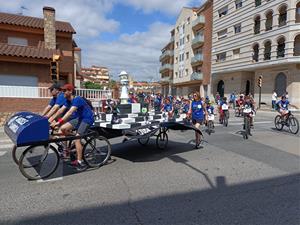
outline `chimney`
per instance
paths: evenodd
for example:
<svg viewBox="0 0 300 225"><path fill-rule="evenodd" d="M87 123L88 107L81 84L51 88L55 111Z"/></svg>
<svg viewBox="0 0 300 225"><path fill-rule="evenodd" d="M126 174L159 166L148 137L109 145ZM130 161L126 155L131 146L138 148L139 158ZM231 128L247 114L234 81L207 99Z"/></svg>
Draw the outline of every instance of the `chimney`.
<svg viewBox="0 0 300 225"><path fill-rule="evenodd" d="M56 49L56 38L55 19L55 10L54 8L45 6L44 8L43 6L44 24L44 37L45 47L49 49Z"/></svg>

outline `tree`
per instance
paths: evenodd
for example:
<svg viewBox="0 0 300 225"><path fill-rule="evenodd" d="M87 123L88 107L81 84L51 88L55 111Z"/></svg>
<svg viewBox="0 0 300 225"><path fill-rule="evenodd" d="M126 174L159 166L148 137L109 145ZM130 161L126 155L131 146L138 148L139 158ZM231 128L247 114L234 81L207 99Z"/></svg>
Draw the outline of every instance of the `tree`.
<svg viewBox="0 0 300 225"><path fill-rule="evenodd" d="M116 81L114 80L110 80L108 84L108 88L111 89L115 88L116 84Z"/></svg>
<svg viewBox="0 0 300 225"><path fill-rule="evenodd" d="M86 81L88 82L84 82L84 87L87 89L103 89L103 87L99 84L94 83L90 81Z"/></svg>

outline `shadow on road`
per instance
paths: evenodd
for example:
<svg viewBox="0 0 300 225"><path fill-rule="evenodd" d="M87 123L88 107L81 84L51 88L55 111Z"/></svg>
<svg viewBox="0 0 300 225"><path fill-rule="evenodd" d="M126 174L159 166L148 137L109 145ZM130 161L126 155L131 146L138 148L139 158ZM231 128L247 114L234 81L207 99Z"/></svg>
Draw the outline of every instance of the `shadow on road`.
<svg viewBox="0 0 300 225"><path fill-rule="evenodd" d="M151 197L135 201L131 200L117 204L107 204L98 199L99 206L95 206L73 209L65 208L65 210L54 213L44 214L20 219L20 220L0 221L1 224L14 225L19 224L34 225L41 224L45 225L62 224L82 225L83 224L105 224L120 225L147 224L152 225L161 224L165 225L169 224L176 225L202 224L207 225L233 224L248 225L258 224L269 225L295 225L300 223L300 207L299 203L300 199L300 173L294 175L278 177L275 178L228 186L225 177L216 177L214 186L210 189L163 196Z"/></svg>

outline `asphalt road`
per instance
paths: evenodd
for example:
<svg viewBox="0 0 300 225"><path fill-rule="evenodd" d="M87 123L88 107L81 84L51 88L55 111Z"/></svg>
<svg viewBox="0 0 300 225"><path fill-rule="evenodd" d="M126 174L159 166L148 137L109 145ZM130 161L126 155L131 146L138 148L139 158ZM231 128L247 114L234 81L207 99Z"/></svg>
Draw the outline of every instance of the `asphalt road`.
<svg viewBox="0 0 300 225"><path fill-rule="evenodd" d="M300 225L300 143L299 134L295 136L285 131L281 132L275 131L273 123L274 113L262 112L257 115L252 137L247 140L243 139L240 133L242 127L240 118L230 118L229 127L216 126L215 132L211 135L204 133L205 141L203 148L195 150L193 142L194 132L169 131L169 145L166 151L156 150L154 140L146 147L141 147L136 141L122 144L120 139L113 139L113 160L107 165L95 170L77 173L61 165L57 173L47 180L38 181L27 181L20 173L11 158L11 153L8 145L0 145L0 224L70 224L74 225L101 224L132 225L137 224L150 225L154 224L187 225L192 224L219 225L224 224L257 225ZM0 138L0 144L5 142L3 134Z"/></svg>

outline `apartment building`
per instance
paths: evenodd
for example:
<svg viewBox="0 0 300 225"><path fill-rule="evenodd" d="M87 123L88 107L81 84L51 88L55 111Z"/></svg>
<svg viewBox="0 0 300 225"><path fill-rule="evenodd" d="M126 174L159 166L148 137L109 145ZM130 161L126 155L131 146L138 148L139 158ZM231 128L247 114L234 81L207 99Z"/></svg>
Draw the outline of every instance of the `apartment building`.
<svg viewBox="0 0 300 225"><path fill-rule="evenodd" d="M170 61L162 61L161 75L161 82L169 82L169 88L163 89L163 94L169 94L187 97L188 94L195 91L199 91L202 96L206 96L210 91L211 58L212 19L212 1L206 1L200 8L190 8L184 7L181 11L177 19L174 30L171 31L174 46L172 50L165 47L162 51L161 59L165 59ZM168 64L168 74L163 70ZM169 57L164 57L164 56L168 50ZM173 62L173 64L167 62Z"/></svg>
<svg viewBox="0 0 300 225"><path fill-rule="evenodd" d="M109 73L108 68L105 67L95 66L94 65L90 68L81 68L81 76L82 76L84 81L91 81L98 84L105 85L103 86L108 85L110 77L109 78Z"/></svg>
<svg viewBox="0 0 300 225"><path fill-rule="evenodd" d="M290 101L295 105L300 106L300 0L233 0L227 1L219 0L215 0L213 4L213 26L212 49L212 91L215 95L217 91L222 96L227 96L234 91L249 94L253 94L257 102L259 90L256 83L259 76L263 76L262 95L262 101L270 105L273 89L280 97L288 90Z"/></svg>
<svg viewBox="0 0 300 225"><path fill-rule="evenodd" d="M161 63L162 64L160 68L161 78L160 82L161 84L161 90L163 95L166 96L170 94L172 90L173 77L174 65L174 40L175 31L174 28L171 32L171 36L169 41L166 45L162 50L162 53L159 59Z"/></svg>

